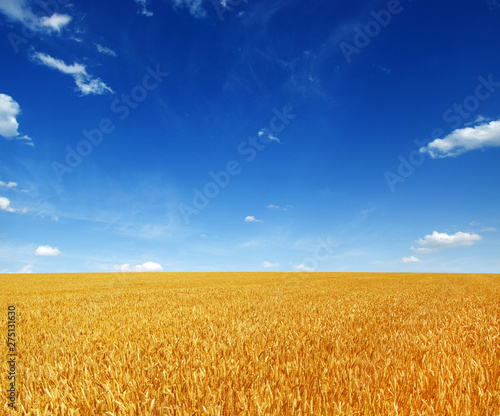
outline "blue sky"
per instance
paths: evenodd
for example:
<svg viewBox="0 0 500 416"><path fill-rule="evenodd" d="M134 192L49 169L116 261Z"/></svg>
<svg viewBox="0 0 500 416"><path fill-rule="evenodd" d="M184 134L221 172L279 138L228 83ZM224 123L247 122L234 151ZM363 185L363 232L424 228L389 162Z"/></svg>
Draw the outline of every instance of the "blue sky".
<svg viewBox="0 0 500 416"><path fill-rule="evenodd" d="M70 0L0 0L0 272L244 271L500 272L500 53L500 3L496 1L371 1L225 0L111 0L106 2Z"/></svg>

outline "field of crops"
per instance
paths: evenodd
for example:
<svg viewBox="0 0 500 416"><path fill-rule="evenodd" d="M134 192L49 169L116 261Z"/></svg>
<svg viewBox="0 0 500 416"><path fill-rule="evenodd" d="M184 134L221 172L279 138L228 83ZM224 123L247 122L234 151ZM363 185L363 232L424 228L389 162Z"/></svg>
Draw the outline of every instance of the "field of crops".
<svg viewBox="0 0 500 416"><path fill-rule="evenodd" d="M4 310L0 330L7 334L7 305L15 305L17 313L17 412L7 406L7 365L2 369L2 414L53 416L57 415L281 415L500 415L500 275L260 273L186 274L149 273L0 275L1 299ZM7 343L2 343L2 361L7 362Z"/></svg>

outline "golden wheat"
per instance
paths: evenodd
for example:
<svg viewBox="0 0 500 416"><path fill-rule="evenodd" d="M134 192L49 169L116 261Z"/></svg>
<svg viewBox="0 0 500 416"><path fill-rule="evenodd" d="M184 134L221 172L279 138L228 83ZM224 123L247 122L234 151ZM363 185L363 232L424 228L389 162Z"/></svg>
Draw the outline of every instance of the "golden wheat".
<svg viewBox="0 0 500 416"><path fill-rule="evenodd" d="M2 334L7 333L7 305L16 304L18 318L17 413L7 408L5 365L2 374L2 407L5 414L52 416L87 415L376 415L500 415L500 275L235 273L231 274L161 274L122 274L0 275L4 313L1 326Z"/></svg>

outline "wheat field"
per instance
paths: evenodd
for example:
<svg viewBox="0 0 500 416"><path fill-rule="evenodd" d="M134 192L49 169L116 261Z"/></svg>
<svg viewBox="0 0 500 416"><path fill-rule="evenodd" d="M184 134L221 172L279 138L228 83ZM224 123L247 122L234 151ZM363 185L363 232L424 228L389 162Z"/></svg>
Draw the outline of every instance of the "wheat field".
<svg viewBox="0 0 500 416"><path fill-rule="evenodd" d="M7 366L2 370L2 407L4 415L229 415L500 415L500 275L484 274L242 273L114 273L106 274L46 274L0 275L2 305L5 309L0 330L7 334L7 305L17 306L17 410L7 407Z"/></svg>

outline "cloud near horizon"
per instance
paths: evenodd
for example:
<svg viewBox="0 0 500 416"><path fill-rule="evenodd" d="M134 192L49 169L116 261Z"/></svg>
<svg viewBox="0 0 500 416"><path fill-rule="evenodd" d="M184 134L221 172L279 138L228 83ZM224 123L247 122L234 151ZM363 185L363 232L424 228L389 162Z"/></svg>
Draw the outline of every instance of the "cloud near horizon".
<svg viewBox="0 0 500 416"><path fill-rule="evenodd" d="M261 265L262 267L269 268L274 268L279 267L279 263L273 263L266 261L264 261Z"/></svg>
<svg viewBox="0 0 500 416"><path fill-rule="evenodd" d="M311 267L308 267L302 264L299 264L294 266L295 270L305 272L313 272L315 269Z"/></svg>
<svg viewBox="0 0 500 416"><path fill-rule="evenodd" d="M417 263L422 261L414 256L409 256L411 257L403 257L402 260L403 263Z"/></svg>
<svg viewBox="0 0 500 416"><path fill-rule="evenodd" d="M112 268L117 271L122 272L159 272L163 271L163 267L160 264L152 262L146 262L141 265L132 266L129 264L116 265Z"/></svg>
<svg viewBox="0 0 500 416"><path fill-rule="evenodd" d="M420 239L415 242L421 246L417 248L412 247L412 250L418 253L429 253L438 251L449 248L465 246L471 246L482 239L481 235L459 232L453 235L450 235L446 233L439 233L435 231L430 235L426 235L424 239Z"/></svg>
<svg viewBox="0 0 500 416"><path fill-rule="evenodd" d="M25 266L20 270L16 273L33 273L32 268L33 268L33 264L29 264Z"/></svg>
<svg viewBox="0 0 500 416"><path fill-rule="evenodd" d="M429 154L434 159L450 157L454 157L473 150L491 147L500 147L500 120L485 123L474 127L468 127L456 130L442 139L437 139L433 141L426 146L421 148L419 152Z"/></svg>

